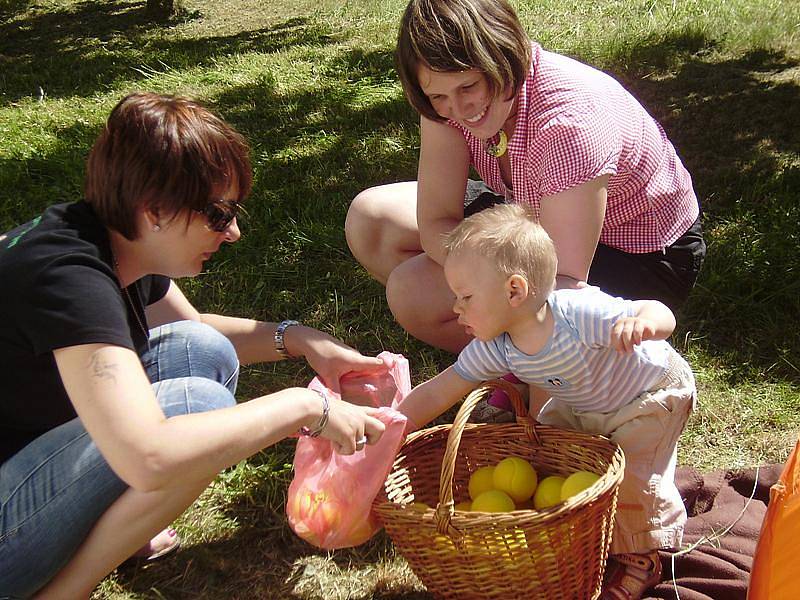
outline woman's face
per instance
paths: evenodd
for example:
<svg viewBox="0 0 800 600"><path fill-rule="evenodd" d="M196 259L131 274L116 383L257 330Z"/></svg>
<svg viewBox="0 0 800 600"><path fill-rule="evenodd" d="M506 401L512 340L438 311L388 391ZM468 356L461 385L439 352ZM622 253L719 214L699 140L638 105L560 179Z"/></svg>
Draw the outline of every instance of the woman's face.
<svg viewBox="0 0 800 600"><path fill-rule="evenodd" d="M179 216L162 224L161 230L153 235L161 238L165 244L165 260L167 273L162 273L171 277L180 277L195 276L202 271L204 262L210 259L219 249L223 243L234 243L242 236L235 216L222 231L216 231L212 228L208 214L190 211L188 225L185 218ZM237 187L233 185L209 202L215 209L225 211L234 206L238 193ZM209 210L208 213L215 214L215 210Z"/></svg>
<svg viewBox="0 0 800 600"><path fill-rule="evenodd" d="M423 64L418 67L418 80L422 90L428 98L435 111L444 118L459 122L480 139L490 139L502 128L510 113L513 105L513 98L508 100L492 96L487 79L483 73L476 69L459 72L442 72L432 70Z"/></svg>

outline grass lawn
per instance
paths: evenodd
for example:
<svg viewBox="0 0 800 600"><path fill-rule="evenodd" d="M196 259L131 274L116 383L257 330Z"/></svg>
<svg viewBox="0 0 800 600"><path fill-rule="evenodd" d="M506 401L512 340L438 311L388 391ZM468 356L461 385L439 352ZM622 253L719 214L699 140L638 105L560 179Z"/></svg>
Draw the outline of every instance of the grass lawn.
<svg viewBox="0 0 800 600"><path fill-rule="evenodd" d="M342 225L350 198L368 185L415 178L418 147L417 119L404 99L393 66L392 51L403 0L251 0L183 1L181 16L166 26L149 24L144 17L144 0L0 0L0 232L34 216L49 204L80 198L85 157L107 114L123 94L136 90L181 93L199 98L243 132L251 143L256 178L241 242L220 252L205 274L181 286L200 309L274 320L293 317L333 333L365 352L398 351L410 358L415 383L437 372L453 358L407 337L391 318L380 287L350 257ZM692 175L702 204L710 255L672 341L696 368L702 406L692 418L680 452L680 462L709 470L783 461L796 438L800 421L800 207L800 17L795 0L516 0L516 6L531 35L546 47L597 65L620 79L663 125ZM178 524L185 548L170 560L138 570L121 570L108 577L96 591L96 598L300 598L304 599L431 598L382 534L360 548L327 554L300 542L286 525L282 510L294 443L284 442L223 473ZM285 363L248 368L241 379L240 399L308 381L312 373L301 363Z"/></svg>

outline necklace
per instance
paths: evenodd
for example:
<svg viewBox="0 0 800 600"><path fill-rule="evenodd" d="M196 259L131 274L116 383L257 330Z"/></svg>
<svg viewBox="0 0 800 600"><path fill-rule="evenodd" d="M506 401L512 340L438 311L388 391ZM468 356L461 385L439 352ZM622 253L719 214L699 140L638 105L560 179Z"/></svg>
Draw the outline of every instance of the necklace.
<svg viewBox="0 0 800 600"><path fill-rule="evenodd" d="M133 313L146 342L148 350L150 349L149 337L149 333L141 318L128 288L122 286L121 277L119 273L119 265L112 249L111 254L115 273L118 279L119 285L130 311ZM138 285L135 289L138 301L140 307L142 304L141 298L139 294Z"/></svg>
<svg viewBox="0 0 800 600"><path fill-rule="evenodd" d="M503 128L501 128L498 133L499 139L496 145L490 141L487 141L485 148L486 153L490 156L495 158L499 158L505 154L508 147L508 137Z"/></svg>

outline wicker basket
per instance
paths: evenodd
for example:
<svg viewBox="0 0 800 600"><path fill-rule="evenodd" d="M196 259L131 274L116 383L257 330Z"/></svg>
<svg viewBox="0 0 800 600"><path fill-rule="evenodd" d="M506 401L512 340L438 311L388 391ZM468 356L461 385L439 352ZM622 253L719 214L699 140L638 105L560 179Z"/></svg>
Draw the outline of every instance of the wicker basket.
<svg viewBox="0 0 800 600"><path fill-rule="evenodd" d="M558 429L534 422L516 388L500 380L487 383L466 398L453 424L432 427L411 434L400 451L384 487L373 506L398 550L434 597L449 599L593 599L599 596L610 541L618 487L624 471L624 457L618 446L602 436ZM582 469L603 475L593 486L557 506L541 511L527 510L499 513L454 511L454 504L468 499L469 474L482 466L493 465L508 456L518 456L530 461L540 474L568 474ZM467 424L468 417L480 399L497 386L508 392L518 416L515 424ZM414 502L436 507L426 509Z"/></svg>

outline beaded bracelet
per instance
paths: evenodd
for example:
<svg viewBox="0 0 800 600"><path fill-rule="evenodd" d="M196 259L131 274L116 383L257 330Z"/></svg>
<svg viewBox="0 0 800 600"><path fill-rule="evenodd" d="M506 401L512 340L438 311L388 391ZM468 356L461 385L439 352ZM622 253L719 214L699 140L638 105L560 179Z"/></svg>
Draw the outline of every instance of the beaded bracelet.
<svg viewBox="0 0 800 600"><path fill-rule="evenodd" d="M299 431L300 435L314 438L319 436L328 423L329 417L329 411L330 409L328 397L324 392L314 389L314 391L321 397L323 405L323 412L317 425L313 430L305 426L301 427Z"/></svg>
<svg viewBox="0 0 800 600"><path fill-rule="evenodd" d="M284 339L285 331L288 327L301 324L295 320L283 320L277 327L274 334L274 347L279 356L283 359L296 358L288 352L285 346L285 341Z"/></svg>

